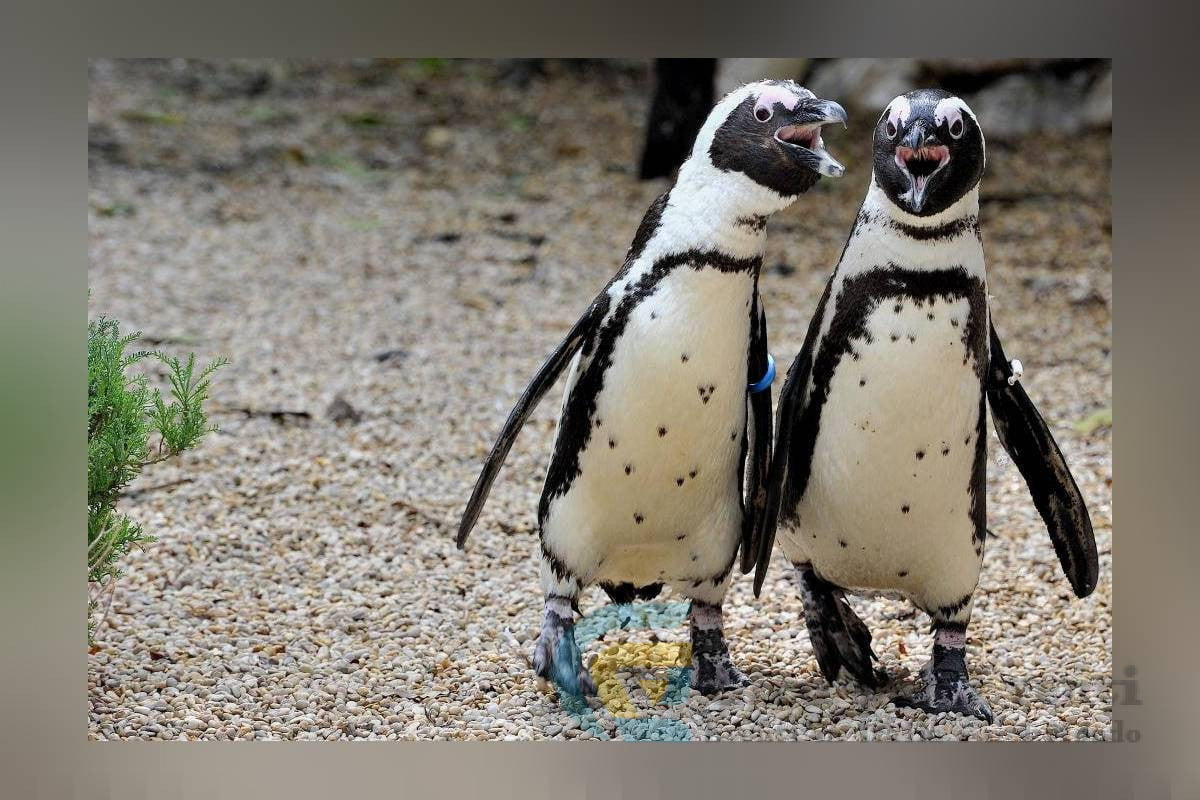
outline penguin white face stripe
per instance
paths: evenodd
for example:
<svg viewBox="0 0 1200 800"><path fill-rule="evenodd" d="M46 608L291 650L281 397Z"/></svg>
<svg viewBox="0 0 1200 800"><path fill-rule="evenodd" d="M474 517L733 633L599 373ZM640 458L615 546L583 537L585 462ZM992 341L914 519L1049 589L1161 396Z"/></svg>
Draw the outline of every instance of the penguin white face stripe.
<svg viewBox="0 0 1200 800"><path fill-rule="evenodd" d="M896 97L885 111L885 118L895 131L901 130L907 123L908 119L911 114L911 106L907 98L903 96Z"/></svg>
<svg viewBox="0 0 1200 800"><path fill-rule="evenodd" d="M972 120L977 122L974 114L966 103L958 97L949 97L939 101L934 110L934 120L939 125L945 123L949 125L957 120L961 122L963 114L969 115Z"/></svg>

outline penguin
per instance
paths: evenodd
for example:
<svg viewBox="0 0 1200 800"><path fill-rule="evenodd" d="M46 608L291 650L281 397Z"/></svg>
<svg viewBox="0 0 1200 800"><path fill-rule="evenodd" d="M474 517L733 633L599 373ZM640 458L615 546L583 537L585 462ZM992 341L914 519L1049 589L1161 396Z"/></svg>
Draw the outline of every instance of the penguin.
<svg viewBox="0 0 1200 800"><path fill-rule="evenodd" d="M965 644L985 545L986 443L985 405L990 405L997 436L1022 474L1076 596L1085 598L1096 586L1099 565L1092 527L1082 496L1053 437L1020 382L1020 362L1008 361L991 319L978 211L986 147L978 119L963 100L944 91L925 89L898 96L886 107L873 132L873 172L865 199L782 389L765 509L758 519L755 594L760 594L776 535L799 583L808 631L822 674L832 682L843 668L866 687L881 687L887 676L874 666L870 632L846 601L846 593L905 597L932 619L933 649L916 690L893 701L930 712L956 712L992 721L990 707L968 680Z"/></svg>
<svg viewBox="0 0 1200 800"><path fill-rule="evenodd" d="M722 625L722 604L740 546L747 564L753 549L748 539L763 502L771 435L770 360L765 316L757 288L767 220L826 176L841 176L845 168L824 149L821 128L847 119L843 108L787 80L747 84L722 98L708 115L672 187L650 205L620 268L541 367L510 414L483 467L461 519L456 542L462 549L501 465L532 410L562 371L568 371L557 434L538 508L541 588L545 599L544 620L532 657L536 674L576 696L597 691L575 643L574 618L582 588L598 583L616 604L655 597L667 585L691 600L692 686L707 695L744 684L745 678L730 660ZM742 492L760 501L747 507Z"/></svg>

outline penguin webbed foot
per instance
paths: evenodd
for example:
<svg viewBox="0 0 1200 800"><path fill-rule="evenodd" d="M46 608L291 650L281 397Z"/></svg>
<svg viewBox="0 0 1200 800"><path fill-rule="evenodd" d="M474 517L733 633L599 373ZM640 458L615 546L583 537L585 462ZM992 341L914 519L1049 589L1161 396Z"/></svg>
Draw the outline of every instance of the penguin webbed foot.
<svg viewBox="0 0 1200 800"><path fill-rule="evenodd" d="M926 664L920 673L922 684L910 694L900 695L892 698L892 703L898 707L916 708L931 714L949 712L975 717L989 724L995 720L990 707L977 690L970 685L964 661L961 666L934 659Z"/></svg>
<svg viewBox="0 0 1200 800"><path fill-rule="evenodd" d="M707 696L749 685L750 679L733 664L727 648L721 652L711 653L693 651L693 669L692 688Z"/></svg>
<svg viewBox="0 0 1200 800"><path fill-rule="evenodd" d="M868 628L852 609L841 590L820 578L809 568L798 567L807 629L818 664L824 677L831 683L835 681L843 668L866 688L877 689L885 685L889 679L885 671L874 666L878 658L871 647L872 637Z"/></svg>
<svg viewBox="0 0 1200 800"><path fill-rule="evenodd" d="M596 696L597 689L589 671L582 664L582 654L575 639L573 618L564 617L548 604L543 625L535 646L532 662L535 673L539 677L555 684L561 692L573 697Z"/></svg>
<svg viewBox="0 0 1200 800"><path fill-rule="evenodd" d="M749 678L733 664L723 632L721 611L720 606L693 600L691 612L692 676L692 688L707 696L749 685Z"/></svg>

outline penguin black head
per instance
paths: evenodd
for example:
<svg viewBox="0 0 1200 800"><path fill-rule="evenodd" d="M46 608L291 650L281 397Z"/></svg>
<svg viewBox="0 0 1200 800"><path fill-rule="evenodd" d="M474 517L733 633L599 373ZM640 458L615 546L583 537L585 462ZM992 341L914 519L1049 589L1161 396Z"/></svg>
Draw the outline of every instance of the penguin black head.
<svg viewBox="0 0 1200 800"><path fill-rule="evenodd" d="M982 132L973 113L964 101L942 90L924 89L902 94L891 101L879 119L874 134L874 179L893 203L906 212L918 216L931 216L946 210L976 186L982 177L985 161L985 146Z"/></svg>
<svg viewBox="0 0 1200 800"><path fill-rule="evenodd" d="M812 92L791 81L763 81L743 86L726 96L713 110L697 137L690 161L706 158L711 167L721 172L741 175L785 198L791 198L808 190L822 175L841 176L846 169L826 151L821 136L821 126L834 122L846 123L846 113L838 103L817 98Z"/></svg>

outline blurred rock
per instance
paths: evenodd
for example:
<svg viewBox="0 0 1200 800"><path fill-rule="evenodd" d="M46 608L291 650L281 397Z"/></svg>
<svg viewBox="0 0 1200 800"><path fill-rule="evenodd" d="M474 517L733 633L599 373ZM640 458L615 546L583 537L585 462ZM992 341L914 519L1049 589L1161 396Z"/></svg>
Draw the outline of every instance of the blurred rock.
<svg viewBox="0 0 1200 800"><path fill-rule="evenodd" d="M807 87L819 97L835 100L845 106L872 113L877 115L895 96L918 88L919 65L916 59L832 59L815 64L812 74L807 80Z"/></svg>
<svg viewBox="0 0 1200 800"><path fill-rule="evenodd" d="M715 82L715 97L720 98L742 85L764 79L791 79L799 81L804 77L811 59L797 58L729 58L719 60Z"/></svg>
<svg viewBox="0 0 1200 800"><path fill-rule="evenodd" d="M348 422L354 425L362 420L362 413L348 402L343 396L339 394L331 402L326 411L327 417L336 424Z"/></svg>
<svg viewBox="0 0 1200 800"><path fill-rule="evenodd" d="M443 150L447 148L452 144L454 136L452 131L448 128L441 126L432 126L426 132L424 138L424 142L427 147L432 150Z"/></svg>
<svg viewBox="0 0 1200 800"><path fill-rule="evenodd" d="M828 97L864 113L878 114L894 96L925 86L941 86L962 96L977 114L989 138L1003 140L1038 132L1073 133L1086 128L1111 125L1111 67L1084 59L831 59L816 63L806 85L819 96Z"/></svg>
<svg viewBox="0 0 1200 800"><path fill-rule="evenodd" d="M1110 66L1095 82L1090 89L1083 111L1083 116L1086 123L1095 127L1111 126L1112 120L1112 71Z"/></svg>
<svg viewBox="0 0 1200 800"><path fill-rule="evenodd" d="M1056 59L1033 59L1005 58L989 59L944 58L940 59L922 59L921 64L924 69L933 74L975 74L1025 71L1036 68L1041 68L1053 63Z"/></svg>
<svg viewBox="0 0 1200 800"><path fill-rule="evenodd" d="M1004 76L973 95L965 98L974 111L988 137L998 139L1007 139L1036 132L1073 133L1093 125L1111 121L1111 98L1105 120L1102 99L1093 99L1090 93L1093 77L1086 71L1080 70L1061 77L1047 73L1023 73ZM1098 109L1089 117L1089 106L1094 103Z"/></svg>

